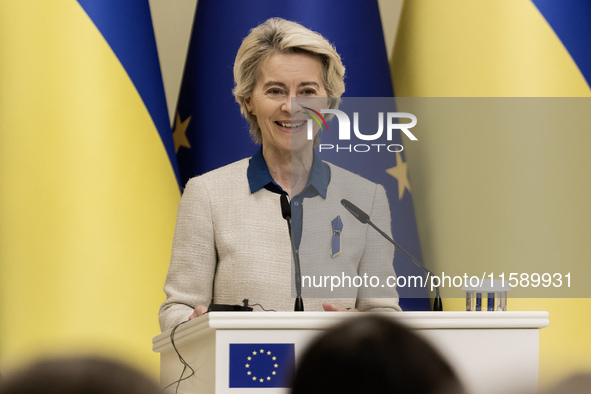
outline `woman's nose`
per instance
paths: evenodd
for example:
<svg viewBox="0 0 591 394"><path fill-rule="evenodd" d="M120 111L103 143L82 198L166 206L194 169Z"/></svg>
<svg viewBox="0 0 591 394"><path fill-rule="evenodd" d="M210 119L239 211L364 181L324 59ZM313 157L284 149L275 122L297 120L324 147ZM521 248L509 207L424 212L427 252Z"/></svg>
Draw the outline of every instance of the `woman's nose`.
<svg viewBox="0 0 591 394"><path fill-rule="evenodd" d="M301 111L302 107L300 103L299 102L297 97L287 97L284 101L282 105L281 110L291 115L292 115Z"/></svg>

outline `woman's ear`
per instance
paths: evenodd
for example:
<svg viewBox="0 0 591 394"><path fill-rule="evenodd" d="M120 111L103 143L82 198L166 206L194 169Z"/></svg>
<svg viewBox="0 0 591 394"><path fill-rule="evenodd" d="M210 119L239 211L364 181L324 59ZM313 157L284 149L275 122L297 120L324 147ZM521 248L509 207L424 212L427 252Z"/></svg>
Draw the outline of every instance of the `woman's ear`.
<svg viewBox="0 0 591 394"><path fill-rule="evenodd" d="M248 111L249 112L252 114L253 112L251 103L251 99L252 98L249 97L245 98L245 104Z"/></svg>

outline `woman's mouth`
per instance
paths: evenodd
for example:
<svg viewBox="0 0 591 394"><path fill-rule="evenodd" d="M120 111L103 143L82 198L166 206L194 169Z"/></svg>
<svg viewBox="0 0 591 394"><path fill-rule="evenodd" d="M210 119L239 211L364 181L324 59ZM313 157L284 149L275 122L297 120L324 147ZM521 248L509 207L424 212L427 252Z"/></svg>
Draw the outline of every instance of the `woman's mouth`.
<svg viewBox="0 0 591 394"><path fill-rule="evenodd" d="M291 120L289 121L275 121L274 123L278 125L281 129L281 130L285 132L290 133L298 132L304 129L304 127L303 127L306 123L305 121L301 120Z"/></svg>
<svg viewBox="0 0 591 394"><path fill-rule="evenodd" d="M287 128L297 128L302 126L305 122L303 121L296 121L288 122L276 121L275 123L282 127Z"/></svg>

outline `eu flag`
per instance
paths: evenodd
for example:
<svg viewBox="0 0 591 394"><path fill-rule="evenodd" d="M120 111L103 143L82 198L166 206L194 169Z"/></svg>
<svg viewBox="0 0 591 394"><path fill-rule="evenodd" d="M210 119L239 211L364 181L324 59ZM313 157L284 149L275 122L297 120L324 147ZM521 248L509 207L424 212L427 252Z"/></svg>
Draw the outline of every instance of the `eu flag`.
<svg viewBox="0 0 591 394"><path fill-rule="evenodd" d="M344 97L393 97L393 91L378 5L376 0L323 1L307 0L290 1L260 0L248 2L238 2L227 0L199 0L174 123L174 136L181 177L181 187L192 177L255 154L256 148L249 135L247 123L242 117L232 94L234 59L243 39L250 30L271 17L279 17L297 22L321 34L336 47L346 68L345 91ZM389 196L394 235L407 250L420 260L421 254L410 189L387 171L393 168L403 171L399 179L407 180L404 156L391 154L389 160L378 168L375 163L364 163L345 159L332 161L337 165L384 185ZM427 298L401 299L401 308L413 310L430 309ZM402 253L396 253L394 264L397 270L415 269ZM399 198L400 188L407 193Z"/></svg>
<svg viewBox="0 0 591 394"><path fill-rule="evenodd" d="M237 388L256 387L289 387L290 380L293 374L295 362L294 344L290 343L279 343L271 344L252 343L248 344L230 344L230 366L229 387Z"/></svg>

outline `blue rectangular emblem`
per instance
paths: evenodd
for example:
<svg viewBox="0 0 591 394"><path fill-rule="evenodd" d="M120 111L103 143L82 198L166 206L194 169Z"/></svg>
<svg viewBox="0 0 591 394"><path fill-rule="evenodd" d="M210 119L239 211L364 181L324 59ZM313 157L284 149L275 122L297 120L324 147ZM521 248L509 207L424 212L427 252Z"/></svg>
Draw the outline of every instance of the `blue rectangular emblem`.
<svg viewBox="0 0 591 394"><path fill-rule="evenodd" d="M252 343L250 344L230 344L229 371L229 387L234 388L263 387L289 387L295 366L294 343L278 343L270 344Z"/></svg>

